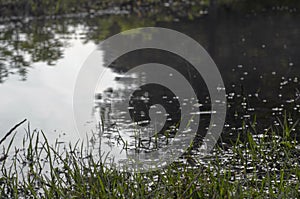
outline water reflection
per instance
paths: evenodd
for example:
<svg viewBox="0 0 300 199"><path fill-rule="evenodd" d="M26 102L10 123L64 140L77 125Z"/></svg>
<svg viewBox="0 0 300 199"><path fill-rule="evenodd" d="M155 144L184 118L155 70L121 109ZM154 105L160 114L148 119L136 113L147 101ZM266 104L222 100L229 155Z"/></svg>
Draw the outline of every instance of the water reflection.
<svg viewBox="0 0 300 199"><path fill-rule="evenodd" d="M263 131L280 116L287 112L294 118L299 118L300 110L299 83L300 71L298 66L300 62L298 54L299 50L299 23L300 19L298 15L264 13L259 15L235 16L220 12L213 17L207 16L191 21L183 21L163 18L154 20L150 18L141 18L134 16L105 16L86 18L33 19L27 20L1 21L0 46L0 80L1 84L0 91L2 99L1 103L2 119L1 125L7 129L19 120L15 118L21 118L36 114L43 114L39 111L34 113L23 106L35 107L37 103L41 104L40 109L56 101L55 95L60 96L63 100L71 99L72 87L80 65L76 65L75 69L70 65L75 65L75 62L69 62L76 56L80 56L80 47L91 51L95 46L90 43L98 43L103 39L118 32L132 28L143 26L158 26L174 29L185 33L201 43L210 53L220 70L226 86L228 103L228 114L224 131L224 141L229 143L237 129L241 131L255 123L259 131ZM113 117L110 113L114 107L110 106L110 100L122 100L122 91L113 89L97 94L95 111L99 111L100 130L104 132L114 127ZM136 54L124 64L116 63L110 67L119 85L123 85L123 90L130 92L130 81L134 81L134 77L125 77L120 73L134 63L139 64L141 54ZM200 103L203 111L210 111L210 101L203 82L197 82L197 87L201 89ZM206 131L210 119L209 114L201 117L202 126L199 130L199 141ZM54 85L49 85L49 79L60 82L54 90L50 102L45 92ZM40 118L35 115L34 120L43 128L49 120L53 119L49 116ZM52 129L58 129L62 131L70 131L70 124L66 125L62 122L57 125L53 123ZM11 89L30 91L31 95L11 93ZM164 59L165 57L154 53L146 59ZM52 108L53 115L60 115L60 105ZM41 85L32 98L32 87ZM49 65L60 74L53 75L49 70ZM64 81L64 76L72 72L72 78ZM76 54L67 53L70 49L78 48ZM104 52L104 60L109 56L109 52ZM26 80L27 83L19 83L17 79ZM71 96L59 94L67 91ZM67 87L63 87L66 81L70 81ZM14 107L20 107L13 110L5 106ZM69 111L71 111L71 101L66 103L70 106ZM173 62L172 57L165 62ZM186 76L193 74L193 70ZM15 115L8 117L4 115Z"/></svg>
<svg viewBox="0 0 300 199"><path fill-rule="evenodd" d="M64 24L53 24L42 20L32 21L27 23L21 20L18 20L4 23L2 23L0 27L1 31L0 36L0 54L1 58L0 62L1 70L1 77L0 81L1 83L7 79L10 74L19 74L22 80L26 80L28 71L28 68L32 66L32 63L41 62L45 62L48 66L54 65L58 60L62 58L62 53L64 45L63 40L59 39L57 34L59 30L64 29ZM65 33L69 33L66 30Z"/></svg>

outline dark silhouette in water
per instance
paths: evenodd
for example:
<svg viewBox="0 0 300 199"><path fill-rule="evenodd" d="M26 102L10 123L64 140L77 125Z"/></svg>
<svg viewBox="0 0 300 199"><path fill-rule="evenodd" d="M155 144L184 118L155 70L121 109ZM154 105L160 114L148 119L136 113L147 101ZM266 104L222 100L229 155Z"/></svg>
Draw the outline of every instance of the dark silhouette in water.
<svg viewBox="0 0 300 199"><path fill-rule="evenodd" d="M133 92L130 98L129 107L132 107L132 109L129 109L129 113L133 121L138 123L140 126L144 126L148 125L151 121L151 119L149 115L149 111L152 106L158 104L164 107L165 111L166 109L167 117L165 123L162 129L156 134L167 134L171 137L174 137L177 132L175 127L179 128L180 124L181 116L180 104L176 96L172 91L165 87L161 85L152 83L154 84L147 84L142 86L137 90Z"/></svg>

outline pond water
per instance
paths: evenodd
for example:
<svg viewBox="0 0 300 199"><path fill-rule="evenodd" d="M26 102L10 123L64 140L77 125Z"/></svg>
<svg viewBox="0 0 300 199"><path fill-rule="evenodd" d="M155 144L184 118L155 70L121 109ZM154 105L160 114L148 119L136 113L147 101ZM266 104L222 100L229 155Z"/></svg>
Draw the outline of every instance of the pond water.
<svg viewBox="0 0 300 199"><path fill-rule="evenodd" d="M196 20L184 20L175 18L143 17L122 15L71 17L28 19L5 19L0 22L0 97L0 113L1 138L15 124L25 118L29 121L32 128L42 129L50 139L54 140L62 135L62 140L74 142L81 138L77 132L73 114L73 93L77 76L81 67L100 41L112 35L128 29L149 26L163 27L173 29L186 34L200 43L208 52L216 63L225 83L228 103L227 117L222 137L224 142L228 142L236 136L233 132L251 124L256 119L258 133L263 133L266 128L273 124L279 126L278 117L282 120L285 112L292 117L287 121L292 125L300 115L300 59L298 53L300 49L300 16L294 13L290 14L273 12L247 15L238 15L223 13L216 15L206 15ZM111 83L121 84L129 91L128 86L134 77L121 76L127 65L131 65L147 58L143 53L133 53L128 59L112 66L103 79L110 84L101 87L95 101L102 103L102 114L100 109L94 109L105 116L109 122L109 107L105 105L103 96L108 96L107 100L114 96L109 89ZM199 131L205 131L209 123L210 109L210 103L207 91L203 91L202 110L207 113L202 117L203 123ZM149 53L158 60L174 61L173 56L153 52ZM162 107L158 107L157 113L164 116ZM103 52L103 61L109 56L109 52ZM102 130L109 132L109 127L105 126ZM17 136L22 137L22 128ZM159 124L158 129L163 128L163 124Z"/></svg>

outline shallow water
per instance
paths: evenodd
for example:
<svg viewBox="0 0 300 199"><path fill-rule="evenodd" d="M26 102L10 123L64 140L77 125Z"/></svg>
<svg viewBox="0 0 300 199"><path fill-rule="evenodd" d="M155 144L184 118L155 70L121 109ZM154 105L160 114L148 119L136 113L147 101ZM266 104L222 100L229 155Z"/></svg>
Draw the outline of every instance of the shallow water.
<svg viewBox="0 0 300 199"><path fill-rule="evenodd" d="M224 13L214 16L206 15L197 20L166 19L157 17L141 18L134 16L119 15L76 18L42 19L14 20L1 21L0 48L1 59L0 64L0 111L1 138L15 124L25 118L29 120L32 128L42 129L51 140L62 134L65 141L75 141L81 137L77 132L73 117L72 102L73 92L78 72L90 53L96 48L96 44L107 37L128 29L146 26L158 26L176 30L188 35L200 43L209 53L218 66L225 84L228 103L228 109L223 138L223 142L228 142L236 136L232 133L237 129L242 129L243 120L248 127L257 115L257 131L261 133L272 124L278 125L277 116L281 118L285 111L292 116L288 123L293 124L300 114L300 89L299 84L300 72L298 51L300 51L299 28L300 17L296 14L278 13L274 12L240 16ZM130 64L143 58L143 54L136 53L130 59L114 66L107 73L103 81L108 83L101 88L109 88L116 78L122 77L122 71L127 67L123 64ZM208 94L204 88L200 110L209 113L210 109ZM173 58L159 54L152 54L157 60L165 59L169 62L173 62ZM201 127L204 132L209 122L209 114L202 116L203 123ZM109 57L109 52L103 52L103 63L108 55ZM160 108L156 113L162 114L164 110ZM126 81L117 81L126 86ZM98 91L103 94L104 89Z"/></svg>

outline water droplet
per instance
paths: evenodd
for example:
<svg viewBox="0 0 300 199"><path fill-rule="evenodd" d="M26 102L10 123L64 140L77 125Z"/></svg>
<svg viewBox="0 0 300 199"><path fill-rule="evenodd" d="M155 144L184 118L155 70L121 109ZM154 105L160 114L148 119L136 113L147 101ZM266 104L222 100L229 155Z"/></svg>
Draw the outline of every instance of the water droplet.
<svg viewBox="0 0 300 199"><path fill-rule="evenodd" d="M285 82L281 82L280 85L282 86L288 84L288 81L283 81Z"/></svg>
<svg viewBox="0 0 300 199"><path fill-rule="evenodd" d="M298 83L298 77L295 77L294 79L294 83Z"/></svg>

